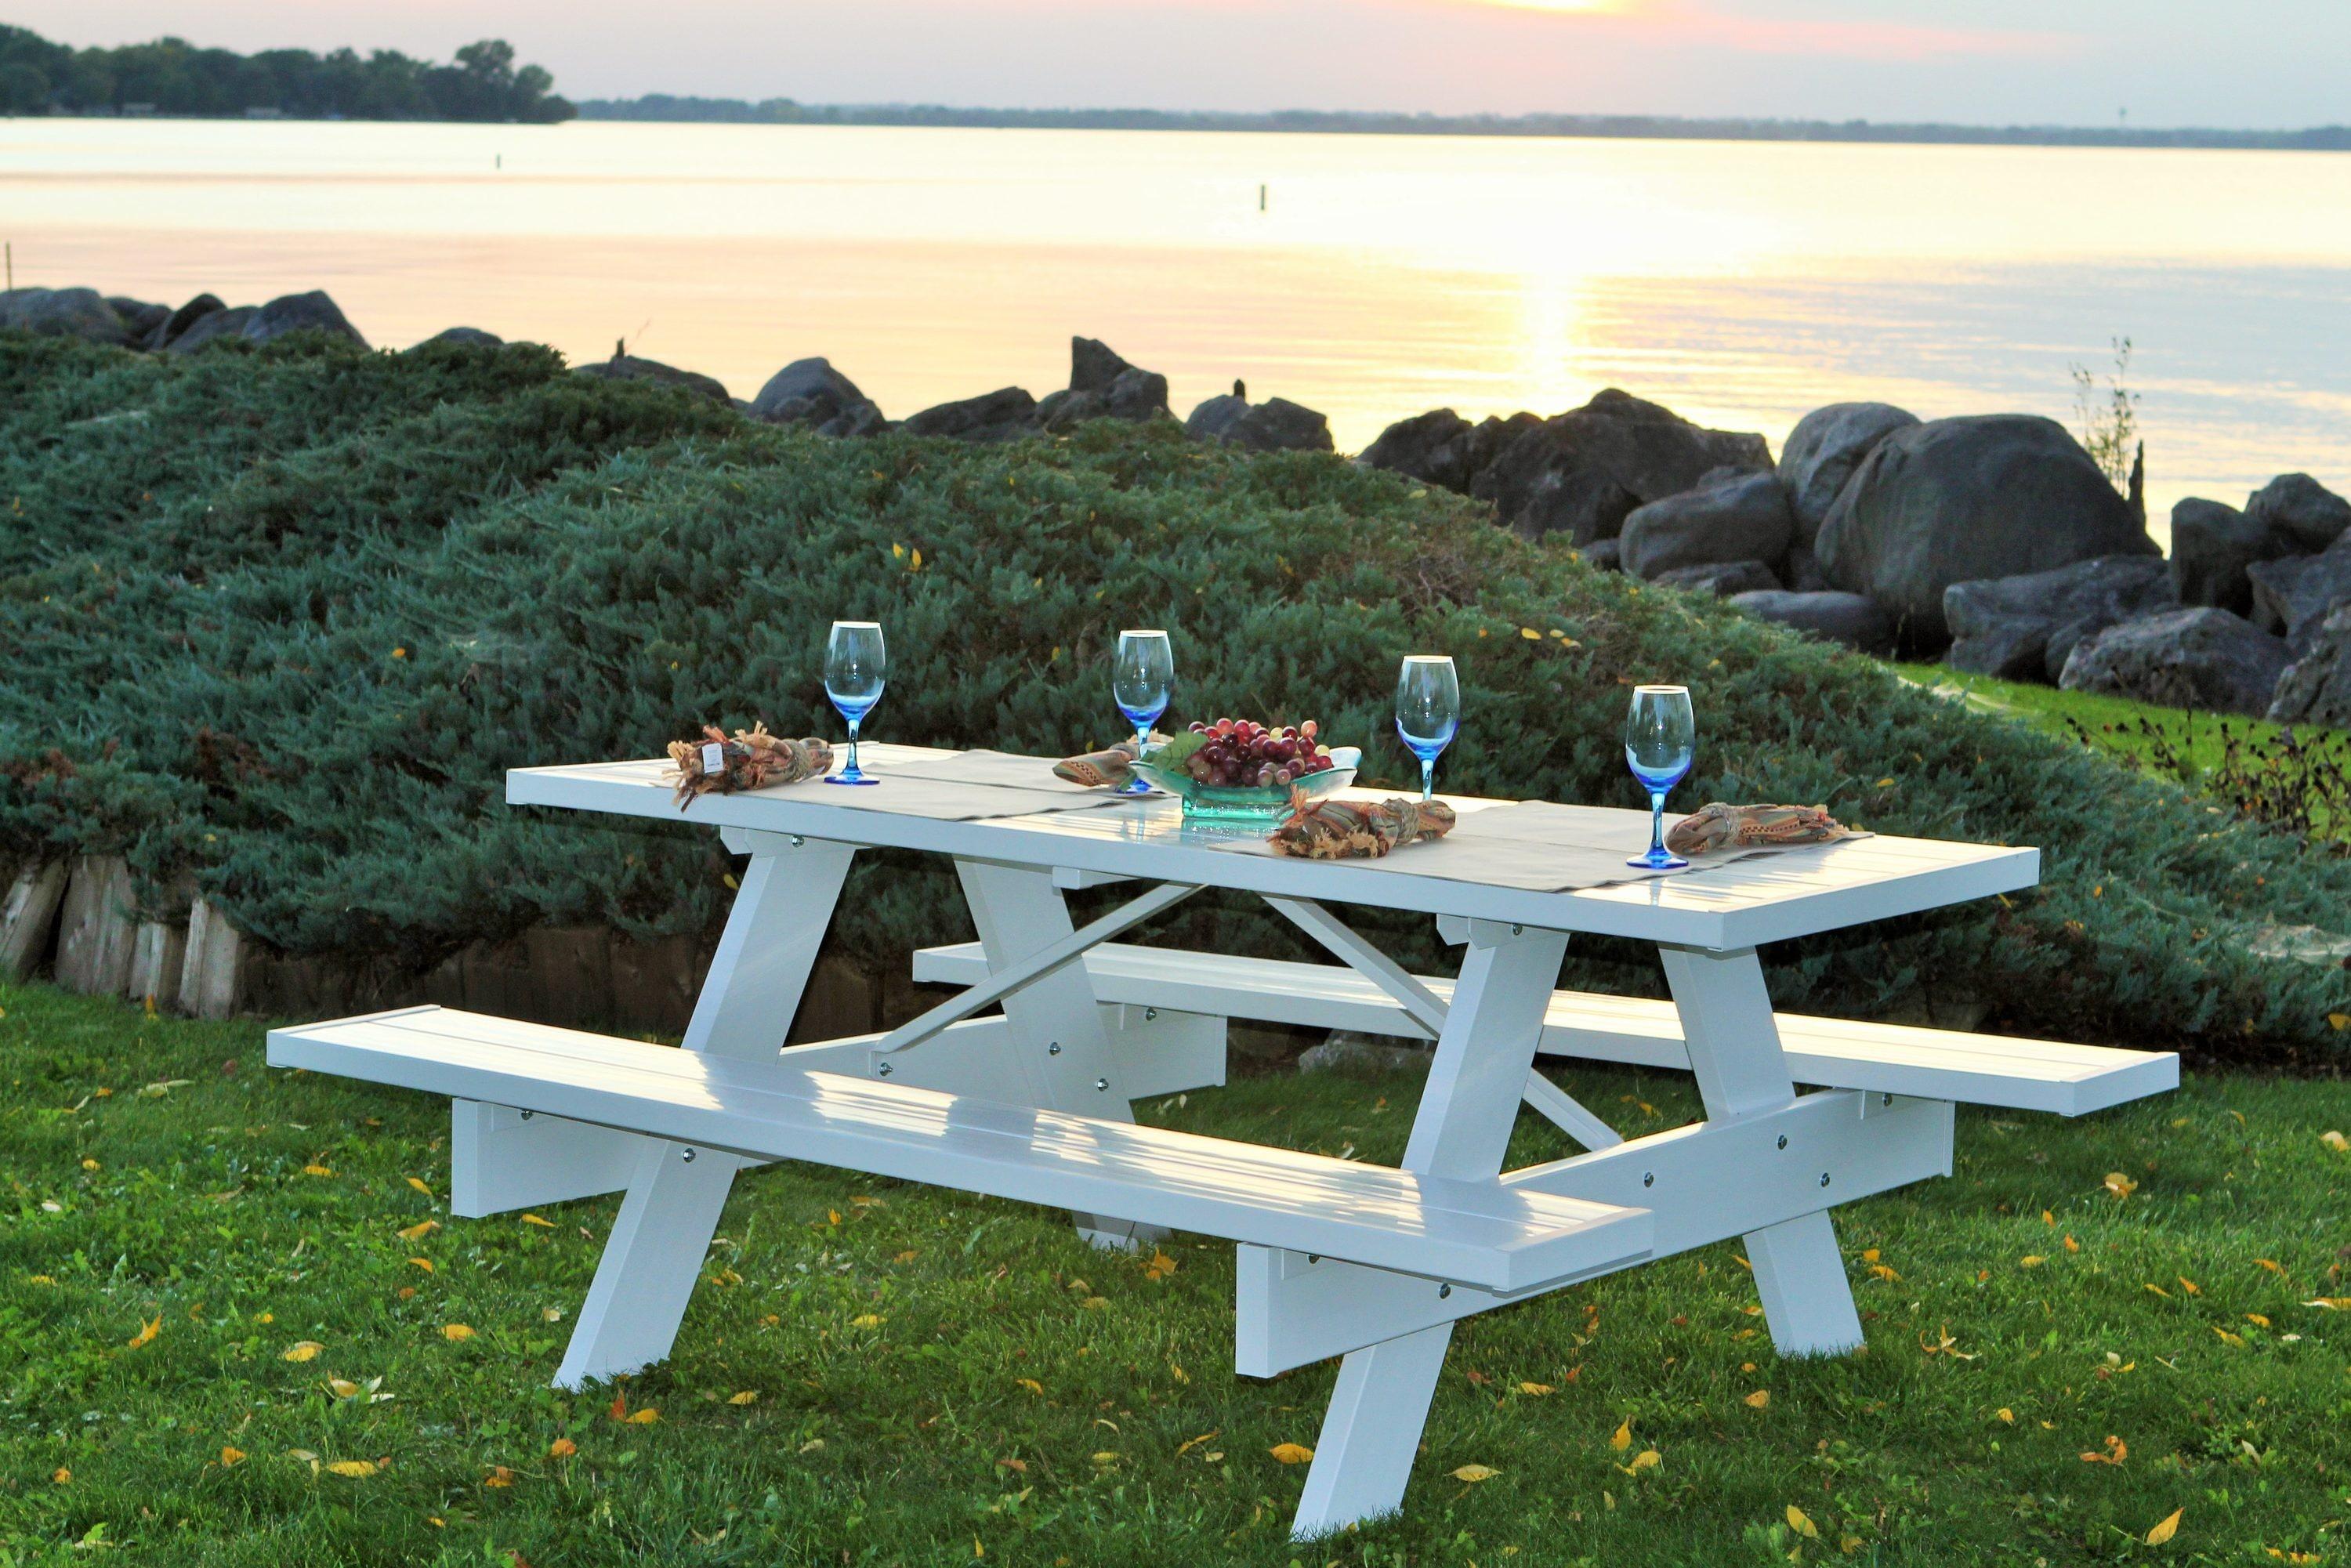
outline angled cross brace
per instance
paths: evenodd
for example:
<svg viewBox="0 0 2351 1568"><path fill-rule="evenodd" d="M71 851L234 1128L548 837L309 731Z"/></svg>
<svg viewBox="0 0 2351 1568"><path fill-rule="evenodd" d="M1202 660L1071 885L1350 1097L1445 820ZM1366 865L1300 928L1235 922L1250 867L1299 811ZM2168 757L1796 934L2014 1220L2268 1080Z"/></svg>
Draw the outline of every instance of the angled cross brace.
<svg viewBox="0 0 2351 1568"><path fill-rule="evenodd" d="M1649 1261L1823 1211L1832 1206L1950 1172L1953 1119L1951 1103L1845 1091L1812 1094L1773 1112L1720 1124L1703 1123L1504 1176L1503 1184L1651 1210L1655 1232ZM1442 1295L1432 1281L1245 1244L1238 1249L1236 1370L1259 1378L1524 1300L1458 1285Z"/></svg>

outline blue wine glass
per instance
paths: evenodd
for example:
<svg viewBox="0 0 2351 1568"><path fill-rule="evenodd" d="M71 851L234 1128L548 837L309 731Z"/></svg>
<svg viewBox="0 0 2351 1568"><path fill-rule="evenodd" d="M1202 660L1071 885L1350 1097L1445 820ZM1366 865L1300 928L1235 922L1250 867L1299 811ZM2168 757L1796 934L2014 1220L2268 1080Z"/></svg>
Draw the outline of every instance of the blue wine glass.
<svg viewBox="0 0 2351 1568"><path fill-rule="evenodd" d="M1687 860L1671 854L1664 844L1663 814L1667 793L1691 770L1695 751L1695 720L1688 689L1681 686L1643 685L1635 687L1626 724L1625 748L1629 768L1649 796L1653 819L1652 845L1645 855L1634 857L1626 863L1643 869L1669 870L1687 866Z"/></svg>
<svg viewBox="0 0 2351 1568"><path fill-rule="evenodd" d="M862 771L858 763L858 741L862 720L882 698L886 680L887 662L883 633L878 622L837 622L832 625L826 653L824 682L828 696L848 724L847 764L841 772L826 777L826 782L838 785L874 785L880 780Z"/></svg>
<svg viewBox="0 0 2351 1568"><path fill-rule="evenodd" d="M1171 645L1166 632L1160 630L1122 631L1113 667L1113 699L1136 733L1137 757L1141 756L1152 728L1169 706L1175 676ZM1116 792L1133 795L1150 794L1154 788L1138 775Z"/></svg>
<svg viewBox="0 0 2351 1568"><path fill-rule="evenodd" d="M1455 737L1459 725L1460 694L1457 672L1452 658L1441 655L1410 655L1403 659L1395 697L1395 724L1401 740L1421 762L1424 802L1433 798L1433 775L1435 761Z"/></svg>

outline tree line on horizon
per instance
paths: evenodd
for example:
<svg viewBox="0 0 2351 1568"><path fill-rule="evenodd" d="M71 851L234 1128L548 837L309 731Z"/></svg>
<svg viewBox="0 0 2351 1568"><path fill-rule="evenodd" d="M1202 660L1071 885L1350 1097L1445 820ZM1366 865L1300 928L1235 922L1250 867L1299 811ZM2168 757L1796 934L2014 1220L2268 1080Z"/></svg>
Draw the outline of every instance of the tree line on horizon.
<svg viewBox="0 0 2351 1568"><path fill-rule="evenodd" d="M752 100L654 93L626 99L586 99L578 108L584 120L926 127L1166 131L1881 142L2351 151L2351 126L2275 131L2045 126L2006 126L1646 115L1551 113L1447 115L1426 112L1286 110L1262 112L1128 109L993 109L921 104L809 104L784 98Z"/></svg>
<svg viewBox="0 0 2351 1568"><path fill-rule="evenodd" d="M364 57L348 47L322 55L301 49L274 49L248 55L193 45L176 37L114 47L75 48L19 27L0 26L0 109L10 114L118 114L136 109L165 116L234 117L264 109L289 118L553 123L575 118L577 108L553 91L553 75L538 65L517 66L514 47L502 39L484 39L459 48L449 64L416 59L392 50L375 50Z"/></svg>

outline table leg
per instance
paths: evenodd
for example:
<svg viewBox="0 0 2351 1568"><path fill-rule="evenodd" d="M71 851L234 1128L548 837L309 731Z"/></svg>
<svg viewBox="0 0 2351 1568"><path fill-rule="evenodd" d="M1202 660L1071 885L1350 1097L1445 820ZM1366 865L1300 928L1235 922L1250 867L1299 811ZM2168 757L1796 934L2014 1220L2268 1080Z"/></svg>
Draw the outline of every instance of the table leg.
<svg viewBox="0 0 2351 1568"><path fill-rule="evenodd" d="M646 1137L636 1157L629 1189L556 1379L562 1388L631 1373L669 1354L740 1159ZM780 1051L828 927L854 852L851 845L729 829L727 847L752 855L685 1035L684 1048L726 1056L771 1060Z"/></svg>
<svg viewBox="0 0 2351 1568"><path fill-rule="evenodd" d="M1499 1174L1565 949L1564 934L1477 922L1435 1053L1403 1165L1426 1175L1483 1181ZM1309 1539L1399 1509L1450 1336L1452 1324L1445 1322L1345 1355L1293 1525L1293 1538Z"/></svg>
<svg viewBox="0 0 2351 1568"><path fill-rule="evenodd" d="M1692 1065L1709 1121L1727 1122L1778 1109L1796 1100L1757 954L1752 948L1720 952L1661 946L1665 972L1681 1019ZM1844 1354L1862 1345L1863 1335L1831 1218L1823 1210L1747 1234L1743 1239L1774 1343L1782 1354L1794 1356Z"/></svg>
<svg viewBox="0 0 2351 1568"><path fill-rule="evenodd" d="M1112 1121L1134 1120L1123 1067L1112 1050L1085 965L1074 962L1004 998L1001 1006L1013 1035L1010 1057L1019 1082L1002 1085L998 1099ZM1072 935L1075 929L1061 892L1048 871L959 859L957 872L991 972L1000 970ZM1073 1215L1080 1232L1097 1246L1125 1249L1165 1236L1164 1228L1102 1216Z"/></svg>

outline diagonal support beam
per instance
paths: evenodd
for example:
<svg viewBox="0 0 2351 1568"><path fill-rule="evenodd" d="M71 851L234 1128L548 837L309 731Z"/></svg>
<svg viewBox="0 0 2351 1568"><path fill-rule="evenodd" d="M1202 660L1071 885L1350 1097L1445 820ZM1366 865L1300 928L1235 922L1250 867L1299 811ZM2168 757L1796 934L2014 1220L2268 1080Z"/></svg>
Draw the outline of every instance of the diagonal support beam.
<svg viewBox="0 0 2351 1568"><path fill-rule="evenodd" d="M1265 901L1347 966L1380 987L1404 1008L1407 1015L1435 1037L1442 1035L1448 1006L1424 984L1315 901L1267 895Z"/></svg>
<svg viewBox="0 0 2351 1568"><path fill-rule="evenodd" d="M876 1057L895 1053L927 1040L951 1025L1081 958L1086 951L1128 930L1198 892L1199 886L1165 883L1067 936L995 973L987 981L973 987L891 1031L871 1049Z"/></svg>
<svg viewBox="0 0 2351 1568"><path fill-rule="evenodd" d="M1595 1152L1623 1144L1622 1135L1535 1069L1529 1071L1523 1096L1526 1103L1586 1150Z"/></svg>

